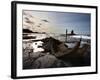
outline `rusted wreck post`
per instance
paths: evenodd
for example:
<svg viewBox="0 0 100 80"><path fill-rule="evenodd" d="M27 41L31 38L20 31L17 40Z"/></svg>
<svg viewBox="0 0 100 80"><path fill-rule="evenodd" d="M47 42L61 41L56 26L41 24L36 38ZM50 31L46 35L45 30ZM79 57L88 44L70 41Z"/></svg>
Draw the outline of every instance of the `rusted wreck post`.
<svg viewBox="0 0 100 80"><path fill-rule="evenodd" d="M66 35L65 42L67 42L67 34L68 30L66 28Z"/></svg>

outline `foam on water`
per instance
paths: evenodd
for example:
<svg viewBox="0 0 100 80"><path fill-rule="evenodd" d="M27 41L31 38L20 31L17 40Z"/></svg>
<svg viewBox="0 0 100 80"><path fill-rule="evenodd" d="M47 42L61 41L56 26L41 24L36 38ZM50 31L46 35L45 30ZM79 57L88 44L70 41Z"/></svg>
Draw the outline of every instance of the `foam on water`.
<svg viewBox="0 0 100 80"><path fill-rule="evenodd" d="M91 39L91 37L90 36L78 35L74 35L70 37L77 38L87 39Z"/></svg>

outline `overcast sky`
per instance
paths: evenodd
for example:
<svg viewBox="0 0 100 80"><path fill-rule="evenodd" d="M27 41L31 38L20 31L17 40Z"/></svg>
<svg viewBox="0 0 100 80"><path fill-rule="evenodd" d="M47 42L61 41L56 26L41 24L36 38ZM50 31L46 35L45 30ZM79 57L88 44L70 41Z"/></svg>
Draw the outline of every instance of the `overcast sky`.
<svg viewBox="0 0 100 80"><path fill-rule="evenodd" d="M61 33L65 33L65 32L67 28L69 33L72 29L73 30L75 31L75 33L82 34L90 34L90 28L91 20L90 22L91 15L86 13L78 13L64 12L53 12L39 11L24 11L29 13L33 14L31 15L41 19L42 20L47 20L49 24L53 26L52 30L53 28L57 31L54 32Z"/></svg>

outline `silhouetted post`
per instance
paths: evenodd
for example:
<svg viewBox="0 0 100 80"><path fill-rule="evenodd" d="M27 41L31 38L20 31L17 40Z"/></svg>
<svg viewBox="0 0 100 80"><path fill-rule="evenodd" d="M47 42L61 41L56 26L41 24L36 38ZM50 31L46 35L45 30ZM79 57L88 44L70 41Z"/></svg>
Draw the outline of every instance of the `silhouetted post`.
<svg viewBox="0 0 100 80"><path fill-rule="evenodd" d="M66 31L66 35L65 42L67 42L67 28Z"/></svg>

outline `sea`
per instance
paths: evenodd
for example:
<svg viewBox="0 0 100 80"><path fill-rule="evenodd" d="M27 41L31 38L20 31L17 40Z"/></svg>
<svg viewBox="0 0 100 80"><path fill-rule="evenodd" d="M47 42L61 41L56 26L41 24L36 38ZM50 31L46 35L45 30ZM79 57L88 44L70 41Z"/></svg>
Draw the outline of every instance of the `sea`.
<svg viewBox="0 0 100 80"><path fill-rule="evenodd" d="M89 44L90 46L91 38L90 35L86 35L86 34L85 35L83 34L80 35L80 34L77 34L77 35L69 35L67 36L67 40L66 40L66 37L65 34L54 34L54 33L49 33L49 34L47 34L45 33L45 34L39 34L39 33L36 34L36 33L31 33L31 34L28 34L28 36L35 36L36 38L33 39L23 39L23 46L25 48L31 45L31 47L33 47L33 48L35 52L38 52L38 51L43 51L43 49L37 46L42 46L42 44L43 42L41 41L41 39L43 39L48 37L52 37L65 43L66 46L67 44L68 48L73 48L80 39L80 37L82 40L81 40L81 45L80 45L81 48L83 46L83 44ZM40 41L39 40L40 40ZM36 44L36 45L35 45Z"/></svg>

